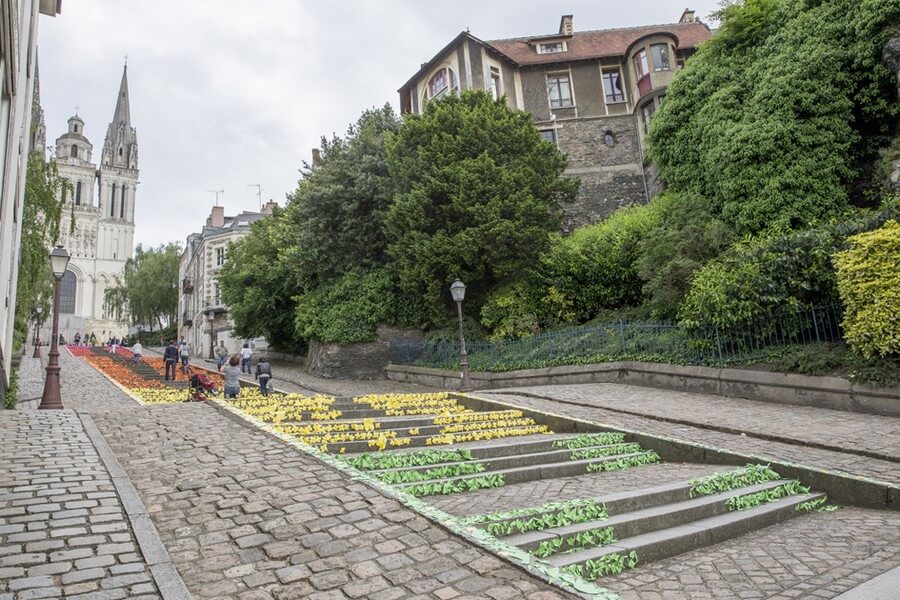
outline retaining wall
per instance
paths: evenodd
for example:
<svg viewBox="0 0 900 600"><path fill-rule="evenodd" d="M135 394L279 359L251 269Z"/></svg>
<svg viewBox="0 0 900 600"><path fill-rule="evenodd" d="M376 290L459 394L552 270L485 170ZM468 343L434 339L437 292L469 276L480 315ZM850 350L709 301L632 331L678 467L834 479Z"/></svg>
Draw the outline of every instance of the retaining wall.
<svg viewBox="0 0 900 600"><path fill-rule="evenodd" d="M474 389L491 389L528 386L591 383L623 383L689 392L713 394L784 404L800 405L887 416L900 417L900 386L889 388L875 388L854 383L840 377L818 377L761 371L637 362L611 362L591 365L563 366L496 373L471 373ZM413 383L449 390L457 390L459 386L459 372L405 365L389 365L385 371L388 379Z"/></svg>

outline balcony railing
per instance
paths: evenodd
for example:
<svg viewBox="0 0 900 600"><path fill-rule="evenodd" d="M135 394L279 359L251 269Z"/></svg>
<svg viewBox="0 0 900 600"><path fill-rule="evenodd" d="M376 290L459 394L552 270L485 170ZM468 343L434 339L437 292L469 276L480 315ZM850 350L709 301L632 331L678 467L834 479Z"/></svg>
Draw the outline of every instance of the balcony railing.
<svg viewBox="0 0 900 600"><path fill-rule="evenodd" d="M637 81L637 85L639 94L639 98L649 93L653 89L653 85L651 79L650 74L645 74Z"/></svg>
<svg viewBox="0 0 900 600"><path fill-rule="evenodd" d="M194 290L194 287L191 279L185 278L182 283L182 290L184 294L192 294Z"/></svg>

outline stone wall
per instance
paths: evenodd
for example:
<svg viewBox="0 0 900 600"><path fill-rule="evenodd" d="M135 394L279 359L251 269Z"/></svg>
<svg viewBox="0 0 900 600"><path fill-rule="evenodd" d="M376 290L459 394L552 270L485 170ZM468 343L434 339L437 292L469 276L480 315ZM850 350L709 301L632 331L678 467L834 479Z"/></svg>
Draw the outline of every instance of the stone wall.
<svg viewBox="0 0 900 600"><path fill-rule="evenodd" d="M384 370L390 362L390 341L414 341L421 340L423 335L421 330L403 330L379 325L374 343L340 344L321 342L314 340L310 341L306 364L306 372L316 376L335 379L380 379L384 377Z"/></svg>
<svg viewBox="0 0 900 600"><path fill-rule="evenodd" d="M558 144L561 151L568 156L569 162L566 174L580 178L581 184L579 193L575 201L565 207L564 231L568 232L579 226L599 222L620 207L647 202L647 197L637 127L632 115L558 120L555 124ZM607 131L613 135L613 146L606 144Z"/></svg>

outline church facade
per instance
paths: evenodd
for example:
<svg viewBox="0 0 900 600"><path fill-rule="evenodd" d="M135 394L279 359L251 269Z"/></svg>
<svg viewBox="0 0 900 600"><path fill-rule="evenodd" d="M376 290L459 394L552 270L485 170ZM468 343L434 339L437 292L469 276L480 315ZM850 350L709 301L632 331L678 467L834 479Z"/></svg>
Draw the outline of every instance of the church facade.
<svg viewBox="0 0 900 600"><path fill-rule="evenodd" d="M121 281L126 261L133 256L135 201L138 178L138 146L136 130L131 124L126 65L123 73L112 122L108 126L100 157L99 168L94 162L94 147L84 133L85 122L77 115L68 119L68 131L57 139L55 162L59 173L69 184L63 192L65 204L61 225L60 243L72 255L67 271L61 282L60 332L68 341L77 333L84 335L94 333L101 341L113 336L119 337L127 333L127 323L117 321L104 307L105 291Z"/></svg>

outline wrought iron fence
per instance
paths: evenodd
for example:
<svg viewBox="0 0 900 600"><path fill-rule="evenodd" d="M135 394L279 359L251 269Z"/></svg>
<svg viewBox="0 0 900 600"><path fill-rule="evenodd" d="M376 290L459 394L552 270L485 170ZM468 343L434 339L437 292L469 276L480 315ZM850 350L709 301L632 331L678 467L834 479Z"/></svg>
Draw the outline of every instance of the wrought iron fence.
<svg viewBox="0 0 900 600"><path fill-rule="evenodd" d="M838 307L831 305L786 311L766 319L731 328L712 326L688 327L668 322L621 321L573 328L541 334L521 339L501 341L466 341L470 367L477 371L500 371L567 364L579 364L620 360L641 360L687 364L723 366L762 358L770 348L792 344L841 341L843 335ZM459 365L459 345L454 342L417 341L413 342L391 342L391 363L454 369Z"/></svg>

